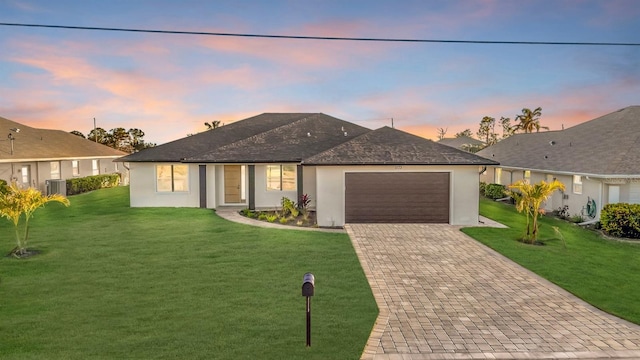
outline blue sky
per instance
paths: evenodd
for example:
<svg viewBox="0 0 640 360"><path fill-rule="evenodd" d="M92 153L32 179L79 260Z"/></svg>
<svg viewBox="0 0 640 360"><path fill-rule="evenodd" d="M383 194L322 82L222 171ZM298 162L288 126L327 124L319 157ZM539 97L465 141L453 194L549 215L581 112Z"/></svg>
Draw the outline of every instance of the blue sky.
<svg viewBox="0 0 640 360"><path fill-rule="evenodd" d="M390 124L392 117L397 128L434 140L438 128L447 128L447 137L468 128L475 132L482 116L513 117L524 108L543 107L542 124L553 129L570 126L631 105L640 105L640 47L598 47L354 42L146 34L33 28L0 26L0 116L31 126L90 132L95 117L99 126L108 130L117 127L144 129L147 141L162 143L205 129L203 122L215 120L228 123L264 112L323 112L373 129ZM634 0L510 1L504 0L450 1L60 1L0 0L0 22L193 31L321 36L473 40L579 42L640 42L640 2Z"/></svg>

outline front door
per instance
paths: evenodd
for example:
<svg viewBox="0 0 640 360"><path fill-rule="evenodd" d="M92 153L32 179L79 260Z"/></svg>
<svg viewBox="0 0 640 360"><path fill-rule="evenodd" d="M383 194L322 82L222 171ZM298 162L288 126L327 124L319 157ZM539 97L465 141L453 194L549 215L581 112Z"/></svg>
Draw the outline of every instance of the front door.
<svg viewBox="0 0 640 360"><path fill-rule="evenodd" d="M224 165L224 178L225 198L224 202L228 204L241 202L241 165Z"/></svg>

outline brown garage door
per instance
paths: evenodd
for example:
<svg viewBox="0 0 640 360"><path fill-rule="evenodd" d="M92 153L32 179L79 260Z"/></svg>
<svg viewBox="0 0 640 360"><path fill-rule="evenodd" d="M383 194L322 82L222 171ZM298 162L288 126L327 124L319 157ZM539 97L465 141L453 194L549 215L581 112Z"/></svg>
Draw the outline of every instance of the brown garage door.
<svg viewBox="0 0 640 360"><path fill-rule="evenodd" d="M345 214L347 223L449 223L449 173L345 173Z"/></svg>

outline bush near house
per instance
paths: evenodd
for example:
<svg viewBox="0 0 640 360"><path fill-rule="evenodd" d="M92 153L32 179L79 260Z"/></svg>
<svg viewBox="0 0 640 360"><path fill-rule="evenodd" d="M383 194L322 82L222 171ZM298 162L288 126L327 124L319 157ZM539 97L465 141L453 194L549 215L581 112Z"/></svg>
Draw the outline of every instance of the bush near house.
<svg viewBox="0 0 640 360"><path fill-rule="evenodd" d="M115 173L113 174L109 174L89 176L80 178L69 179L66 181L67 195L73 195L104 188L111 188L119 185L120 181L120 174Z"/></svg>
<svg viewBox="0 0 640 360"><path fill-rule="evenodd" d="M484 194L487 198L494 199L499 199L504 198L508 196L506 192L506 186L498 184L487 184L484 188Z"/></svg>
<svg viewBox="0 0 640 360"><path fill-rule="evenodd" d="M2 194L8 192L8 185L6 181L1 179L0 180L0 194Z"/></svg>
<svg viewBox="0 0 640 360"><path fill-rule="evenodd" d="M618 237L636 238L640 238L640 204L615 203L605 205L602 210L600 220L602 228L607 234Z"/></svg>

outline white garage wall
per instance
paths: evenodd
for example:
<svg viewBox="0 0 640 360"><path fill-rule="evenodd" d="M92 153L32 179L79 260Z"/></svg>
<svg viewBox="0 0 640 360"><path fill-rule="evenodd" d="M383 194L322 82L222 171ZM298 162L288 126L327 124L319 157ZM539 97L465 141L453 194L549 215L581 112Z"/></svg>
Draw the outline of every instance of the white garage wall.
<svg viewBox="0 0 640 360"><path fill-rule="evenodd" d="M163 163L138 163L134 162L129 164L130 170L130 201L131 207L199 207L198 168L198 164L189 164L189 191L185 192L156 192L156 180L155 169L156 165L163 165ZM166 163L165 165L172 165L171 163ZM178 162L173 165L181 165Z"/></svg>
<svg viewBox="0 0 640 360"><path fill-rule="evenodd" d="M326 227L331 226L343 226L345 222L344 205L344 195L345 189L344 180L346 172L449 172L451 184L450 193L450 221L452 225L477 225L479 212L479 169L478 165L460 166L392 166L317 166L316 171L316 181L317 197L316 208L318 225Z"/></svg>

